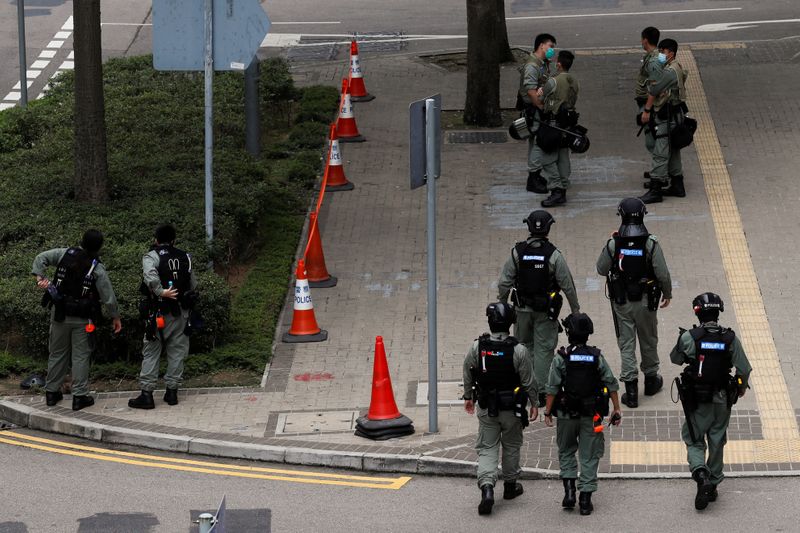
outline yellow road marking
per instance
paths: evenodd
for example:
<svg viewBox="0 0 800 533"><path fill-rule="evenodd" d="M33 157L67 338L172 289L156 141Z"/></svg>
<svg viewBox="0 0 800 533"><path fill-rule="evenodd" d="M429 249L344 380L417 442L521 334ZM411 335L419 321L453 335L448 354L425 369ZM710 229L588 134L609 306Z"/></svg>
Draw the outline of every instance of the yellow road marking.
<svg viewBox="0 0 800 533"><path fill-rule="evenodd" d="M243 466L140 454L85 446L25 435L14 432L5 432L0 435L0 443L29 448L54 453L131 465L180 471L256 479L286 481L299 483L397 490L403 487L412 478L407 476L393 478L345 475L306 471Z"/></svg>
<svg viewBox="0 0 800 533"><path fill-rule="evenodd" d="M690 48L683 48L679 54L680 61L690 74L687 80L687 104L699 125L694 140L723 264L738 323L737 334L743 344L754 370L751 380L759 409L764 440L732 441L726 445L726 458L733 463L780 463L800 461L800 441L797 423L764 305L731 182L697 65ZM685 463L685 448L681 442L645 442L613 441L611 447L611 464L635 464L668 465Z"/></svg>

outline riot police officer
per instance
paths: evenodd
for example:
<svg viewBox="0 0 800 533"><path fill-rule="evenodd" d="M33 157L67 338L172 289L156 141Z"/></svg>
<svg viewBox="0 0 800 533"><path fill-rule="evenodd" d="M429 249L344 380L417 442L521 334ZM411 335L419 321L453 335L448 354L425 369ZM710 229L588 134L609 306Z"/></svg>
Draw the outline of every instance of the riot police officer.
<svg viewBox="0 0 800 533"><path fill-rule="evenodd" d="M526 348L513 337L509 336L510 326L515 320L514 308L506 303L492 303L485 309L491 333L480 336L470 348L464 362L463 368L465 411L470 414L475 413L475 401L478 402L479 431L476 446L479 462L477 475L482 497L478 509L480 515L490 514L494 503L494 493L500 449L502 444L502 467L504 483L503 499L512 500L523 493L523 487L517 480L521 472L519 464L524 427L538 416L538 409L534 402L528 412L526 408L528 399L537 397L537 387L530 358Z"/></svg>
<svg viewBox="0 0 800 533"><path fill-rule="evenodd" d="M80 246L54 249L38 254L33 263L32 271L39 287L47 290L41 303L52 309L50 326L48 367L45 388L47 406L54 406L63 399L61 387L71 364L73 381L72 409L77 411L94 404L94 399L88 393L90 359L93 347L96 324L101 315L100 305L104 305L112 318L114 334L120 333L122 327L115 294L106 270L98 256L103 243L103 236L98 230L90 229L84 233ZM46 268L56 264L55 278L51 281L45 276Z"/></svg>
<svg viewBox="0 0 800 533"><path fill-rule="evenodd" d="M517 99L517 109L524 110L525 114L532 120L532 131L535 132L538 127L540 113L544 106L544 102L538 90L544 87L551 74L551 61L555 56L556 38L550 34L542 33L535 37L533 50L520 71L520 81ZM542 164L541 157L542 153L537 144L535 135L531 135L528 139L528 175L526 187L527 191L543 194L548 192L546 179L541 176Z"/></svg>
<svg viewBox="0 0 800 533"><path fill-rule="evenodd" d="M578 470L577 451L580 463L580 477L578 481L580 515L590 515L593 509L590 495L597 490L597 473L599 462L604 453L603 418L608 415L608 398L613 402L613 412L609 423L619 425L621 417L618 395L618 383L599 349L586 343L593 332L593 324L589 316L583 313L569 315L562 321L570 343L568 347L560 349L550 368L546 387L547 401L544 413L545 425L552 427L554 410L557 417L557 442L559 453L560 476L564 486L565 494L561 505L566 509L573 509L576 502L576 481Z"/></svg>
<svg viewBox="0 0 800 533"><path fill-rule="evenodd" d="M682 430L682 437L687 447L689 467L697 484L695 508L701 510L718 498L717 487L723 479L723 454L732 407L746 392L749 375L752 369L742 346L734 331L718 324L719 313L724 311L724 301L716 294L707 292L697 296L692 303L694 312L701 324L688 331L682 329L678 340L670 355L670 359L674 364L686 366L677 382L686 417ZM732 368L736 371L735 377L729 374Z"/></svg>
<svg viewBox="0 0 800 533"><path fill-rule="evenodd" d="M527 224L530 234L529 238L515 245L501 272L498 284L499 301L509 300L516 307L517 319L515 331L516 338L527 347L533 358L534 371L538 383L545 384L558 339L559 328L558 319L563 301L561 290L566 295L571 311L575 313L581 311L572 276L563 255L548 239L550 228L555 221L548 211L535 210L523 222ZM540 393L538 407L544 406L544 393Z"/></svg>
<svg viewBox="0 0 800 533"><path fill-rule="evenodd" d="M663 379L659 373L657 310L668 306L672 297L671 279L661 246L656 236L649 233L644 223L644 217L648 210L639 198L626 198L618 205L618 214L623 222L600 253L596 266L598 274L607 277L607 285L622 362L620 378L625 384L625 392L622 397L622 403L631 408L638 408L638 371L636 365L636 340L638 335L641 355L641 369L644 374L644 394L648 396L656 394L662 388Z"/></svg>
<svg viewBox="0 0 800 533"><path fill-rule="evenodd" d="M141 395L128 401L129 408L151 409L155 407L153 393L158 379L159 363L162 349L166 350L167 368L164 376L166 391L163 400L169 405L176 405L178 401L178 389L182 382L184 360L189 350L188 325L189 315L197 299L196 289L197 285L189 254L175 247L176 231L172 225L162 224L155 229L155 243L143 258L143 280L140 290L147 298L142 303L142 317L146 322L146 330L143 347L143 358L140 376Z"/></svg>

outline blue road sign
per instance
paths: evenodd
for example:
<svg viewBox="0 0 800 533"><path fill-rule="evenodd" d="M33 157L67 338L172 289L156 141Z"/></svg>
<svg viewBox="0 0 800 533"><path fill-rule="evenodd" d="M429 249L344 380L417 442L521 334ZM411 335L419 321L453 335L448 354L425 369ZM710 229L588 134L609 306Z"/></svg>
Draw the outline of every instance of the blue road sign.
<svg viewBox="0 0 800 533"><path fill-rule="evenodd" d="M200 71L204 70L204 0L153 0L153 61L155 70L179 70ZM243 70L250 64L269 30L271 23L259 0L213 0L213 63L215 71Z"/></svg>

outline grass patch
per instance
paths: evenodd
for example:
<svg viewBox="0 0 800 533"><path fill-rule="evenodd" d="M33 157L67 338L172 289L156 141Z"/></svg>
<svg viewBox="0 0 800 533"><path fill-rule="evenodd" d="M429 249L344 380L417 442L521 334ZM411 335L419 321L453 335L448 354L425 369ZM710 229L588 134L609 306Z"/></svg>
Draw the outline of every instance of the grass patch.
<svg viewBox="0 0 800 533"><path fill-rule="evenodd" d="M29 273L34 256L42 250L76 244L87 227L102 229L107 240L101 255L117 294L125 330L115 339L107 327L101 328L92 373L94 380L118 380L138 374L143 331L136 312L142 255L149 249L155 224L169 221L178 228L179 246L192 253L202 292L201 307L208 328L192 338L192 353L185 368L187 378L233 368L248 372L260 371L269 356L276 319L284 300L290 269L314 181L321 170L322 146L338 102L338 92L332 87L295 88L286 62L278 59L263 61L260 75L263 158L254 160L244 149L243 79L240 73L215 74L215 151L214 155L215 241L209 249L205 244L203 182L203 76L196 73L169 73L152 70L152 56L108 60L104 68L111 202L100 206L86 204L73 197L73 72L67 72L53 81L48 97L32 102L26 109L14 108L0 112L0 213L0 334L8 351L0 358L0 378L46 367L48 315L38 304L42 293L35 288ZM238 275L236 292L228 284L229 271ZM213 259L216 270L204 268ZM242 265L252 265L251 271L243 273Z"/></svg>

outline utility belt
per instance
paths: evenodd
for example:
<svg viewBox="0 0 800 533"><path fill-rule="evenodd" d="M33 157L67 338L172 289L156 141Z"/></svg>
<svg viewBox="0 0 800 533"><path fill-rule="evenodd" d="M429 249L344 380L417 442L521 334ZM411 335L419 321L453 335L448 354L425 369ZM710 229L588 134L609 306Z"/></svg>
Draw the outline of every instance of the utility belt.
<svg viewBox="0 0 800 533"><path fill-rule="evenodd" d="M44 295L41 303L44 308L54 308L53 320L57 322L64 322L67 316L76 317L84 319L95 319L100 316L100 303L92 298L76 298L69 296L62 295L55 299L48 290Z"/></svg>
<svg viewBox="0 0 800 533"><path fill-rule="evenodd" d="M557 320L563 305L563 297L558 288L544 294L539 294L528 297L522 295L516 290L518 305L532 308L535 312L546 312L549 320Z"/></svg>
<svg viewBox="0 0 800 533"><path fill-rule="evenodd" d="M657 311L663 292L661 285L657 280L653 279L643 278L637 281L627 279L622 275L618 273L611 273L608 277L607 284L609 292L609 297L618 305L623 305L629 301L634 302L641 301L643 297L647 296L647 306L649 311Z"/></svg>
<svg viewBox="0 0 800 533"><path fill-rule="evenodd" d="M479 389L477 397L479 407L488 411L488 416L493 417L499 416L499 411L514 411L516 417L520 418L524 428L528 425L528 418L526 410L528 399L528 394L520 386L513 390L497 390L483 391Z"/></svg>
<svg viewBox="0 0 800 533"><path fill-rule="evenodd" d="M145 336L147 340L152 341L156 339L160 330L164 329L165 325L164 315L168 315L177 318L182 316L184 310L190 310L190 317L184 330L185 335L191 335L195 329L201 329L203 320L194 310L199 294L195 291L188 291L175 300L169 299L159 299L152 297L143 298L139 303L139 318L144 322Z"/></svg>
<svg viewBox="0 0 800 533"><path fill-rule="evenodd" d="M714 395L720 391L725 391L728 410L737 403L739 396L739 392L742 386L742 379L738 376L728 376L723 384L705 383L697 379L695 372L690 367L686 367L682 372L678 383L679 387L680 397L684 405L684 409L688 411L693 411L697 409L699 405L713 402Z"/></svg>
<svg viewBox="0 0 800 533"><path fill-rule="evenodd" d="M599 392L594 396L583 397L571 396L563 390L556 395L555 403L555 407L557 411L557 416L564 418L578 418L582 416L590 416L599 415L603 418L609 414L609 393L607 387L602 386Z"/></svg>

